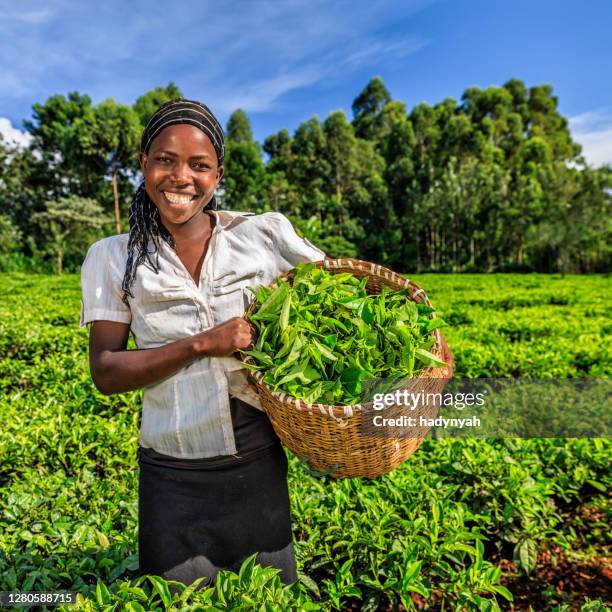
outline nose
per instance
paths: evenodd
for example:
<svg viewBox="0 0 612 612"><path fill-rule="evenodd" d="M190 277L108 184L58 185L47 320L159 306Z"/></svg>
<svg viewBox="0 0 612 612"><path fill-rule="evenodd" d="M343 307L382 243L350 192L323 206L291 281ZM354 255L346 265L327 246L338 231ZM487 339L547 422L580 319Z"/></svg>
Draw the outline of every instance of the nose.
<svg viewBox="0 0 612 612"><path fill-rule="evenodd" d="M170 178L173 182L180 183L191 182L191 168L187 162L176 161L173 165L171 174Z"/></svg>

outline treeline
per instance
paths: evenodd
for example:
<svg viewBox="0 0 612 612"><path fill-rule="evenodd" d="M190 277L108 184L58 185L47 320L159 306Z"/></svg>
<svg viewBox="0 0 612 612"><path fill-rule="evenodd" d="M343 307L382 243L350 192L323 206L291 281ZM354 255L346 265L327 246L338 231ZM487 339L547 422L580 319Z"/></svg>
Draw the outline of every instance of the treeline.
<svg viewBox="0 0 612 612"><path fill-rule="evenodd" d="M254 140L249 119L241 109L233 113L227 124L226 174L218 198L223 208L260 212L274 210L288 214L298 229L332 256L351 256L378 262L400 271L494 271L525 270L575 272L607 271L610 267L612 167L593 169L587 165L569 131L567 121L558 111L558 101L548 84L529 88L516 78L499 87L467 89L459 102L449 98L435 105L419 104L409 112L403 103L393 99L378 76L353 100L351 121L339 110L320 121L316 116L300 124L292 135L286 128L266 138L262 145ZM87 95L54 96L33 107L33 117L25 125L33 140L27 149L0 145L0 265L40 267L51 260L56 268L74 268L81 263L87 244L105 233L127 231L127 209L138 180L137 157L140 132L158 105L182 94L173 83L142 95L131 107L108 100L94 106Z"/></svg>

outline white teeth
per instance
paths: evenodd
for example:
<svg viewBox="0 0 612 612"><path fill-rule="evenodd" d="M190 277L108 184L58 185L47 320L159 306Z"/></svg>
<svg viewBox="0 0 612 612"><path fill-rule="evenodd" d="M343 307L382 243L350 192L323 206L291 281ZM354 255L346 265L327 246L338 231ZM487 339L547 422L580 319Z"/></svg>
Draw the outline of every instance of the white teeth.
<svg viewBox="0 0 612 612"><path fill-rule="evenodd" d="M181 204L186 205L192 200L192 196L186 196L168 192L164 192L167 199L171 202L175 204Z"/></svg>

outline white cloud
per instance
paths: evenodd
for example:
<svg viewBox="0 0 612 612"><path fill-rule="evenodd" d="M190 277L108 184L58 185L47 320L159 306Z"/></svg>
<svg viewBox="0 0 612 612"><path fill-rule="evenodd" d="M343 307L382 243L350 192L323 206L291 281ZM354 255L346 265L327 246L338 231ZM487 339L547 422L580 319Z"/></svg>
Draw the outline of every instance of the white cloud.
<svg viewBox="0 0 612 612"><path fill-rule="evenodd" d="M378 23L372 13L355 10L351 20L342 20L327 6L320 6L316 19L310 19L305 15L277 13L274 20L265 21L262 15L249 15L251 26L240 27L237 22L220 24L220 31L228 32L227 40L219 52L219 67L225 67L225 71L217 74L208 66L206 74L202 74L202 89L210 91L206 96L215 110L224 113L230 113L237 108L250 112L262 112L278 108L280 98L287 93L324 81L329 81L366 67L378 67L396 58L403 58L417 52L430 43L427 39L406 34L384 40L378 39L375 30ZM233 39L228 33L231 28L246 32L243 37ZM302 23L294 24L301 16Z"/></svg>
<svg viewBox="0 0 612 612"><path fill-rule="evenodd" d="M319 81L322 75L314 67L295 74L284 74L274 77L231 88L225 96L222 92L215 94L215 109L222 113L230 113L239 108L247 112L257 112L269 110L282 95L288 92L311 84Z"/></svg>
<svg viewBox="0 0 612 612"><path fill-rule="evenodd" d="M360 41L359 48L345 56L342 63L348 68L354 69L368 64L377 59L383 57L393 57L402 58L417 52L427 45L428 41L417 37L413 38L408 37L399 40L391 41L385 41L373 40L369 42Z"/></svg>
<svg viewBox="0 0 612 612"><path fill-rule="evenodd" d="M174 80L188 96L206 99L215 108L228 113L239 107L251 112L269 111L279 107L282 97L296 90L365 69L377 74L381 67L417 51L427 43L407 30L384 34L387 25L419 11L433 0L409 0L399 5L390 0L377 0L371 3L355 3L351 0L302 0L231 2L224 4L222 9L212 0L178 0L179 9L169 16L166 5L136 0L128 6L120 0L113 0L95 6L70 0L53 0L50 10L42 0L31 0L27 9L10 9L9 0L0 0L0 11L6 14L0 21L0 90L11 104L14 113L19 104L28 106L52 94L76 90L87 92L95 102L110 96L129 103L148 89Z"/></svg>
<svg viewBox="0 0 612 612"><path fill-rule="evenodd" d="M21 148L26 148L32 140L32 136L28 132L23 132L13 126L8 118L0 118L0 134L2 137L2 141L10 144L14 144Z"/></svg>
<svg viewBox="0 0 612 612"><path fill-rule="evenodd" d="M30 24L40 24L46 22L53 16L53 12L48 9L42 9L41 10L19 11L3 10L0 14L0 21L7 21L20 22Z"/></svg>
<svg viewBox="0 0 612 612"><path fill-rule="evenodd" d="M612 164L612 108L599 108L569 118L570 130L575 141L582 145L582 153L589 164L593 166L598 166L606 164Z"/></svg>

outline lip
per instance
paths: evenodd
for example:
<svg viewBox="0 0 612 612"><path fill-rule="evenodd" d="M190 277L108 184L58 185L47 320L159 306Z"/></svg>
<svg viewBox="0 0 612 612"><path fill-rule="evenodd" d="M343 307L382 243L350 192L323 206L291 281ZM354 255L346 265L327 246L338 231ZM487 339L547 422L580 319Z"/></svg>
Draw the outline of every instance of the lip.
<svg viewBox="0 0 612 612"><path fill-rule="evenodd" d="M188 193L166 190L162 190L161 193L163 197L164 204L169 208L178 211L184 210L195 202L198 198L197 194ZM189 196L190 198L189 202L185 203L179 203L173 202L166 197L166 193L175 194L179 196Z"/></svg>
<svg viewBox="0 0 612 612"><path fill-rule="evenodd" d="M162 189L161 192L165 194L165 193L169 193L181 196L185 196L196 197L197 195L196 193L177 191L165 189Z"/></svg>

